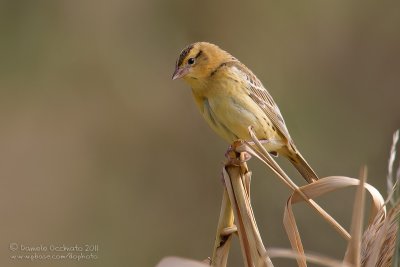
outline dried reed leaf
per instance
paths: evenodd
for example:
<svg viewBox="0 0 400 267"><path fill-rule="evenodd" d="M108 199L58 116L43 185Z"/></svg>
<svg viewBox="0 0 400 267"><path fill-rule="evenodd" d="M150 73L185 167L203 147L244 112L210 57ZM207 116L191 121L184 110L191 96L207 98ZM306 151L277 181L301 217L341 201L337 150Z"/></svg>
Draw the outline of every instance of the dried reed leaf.
<svg viewBox="0 0 400 267"><path fill-rule="evenodd" d="M308 262L317 264L322 266L335 267L351 267L352 265L347 264L337 260L324 256L316 254L310 253L306 253L304 256ZM269 254L271 258L288 258L295 259L300 256L292 250L288 249L275 248L272 248L268 249L268 254Z"/></svg>
<svg viewBox="0 0 400 267"><path fill-rule="evenodd" d="M318 197L337 190L348 187L352 186L356 186L360 183L358 179L342 176L327 176L329 177L322 178L312 184L308 184L300 187L301 191L309 197L314 199ZM365 188L370 194L372 198L372 204L370 213L370 222L372 222L377 214L384 206L384 200L382 196L376 188L369 184L365 182ZM299 192L294 192L291 200L293 204L304 201L298 193ZM385 208L382 216L386 215Z"/></svg>
<svg viewBox="0 0 400 267"><path fill-rule="evenodd" d="M292 201L293 193L289 198L286 204L283 221L286 232L292 247L297 253L299 255L297 259L299 266L306 266L306 261L304 255L304 250L299 233L296 222L295 217L292 210ZM314 208L318 209L319 214L334 227L338 230L339 233L344 233L346 232L341 225L336 222L333 218L314 202L310 202L315 204ZM346 240L350 240L350 235L348 239L347 236L343 236ZM295 191L298 192L300 191Z"/></svg>
<svg viewBox="0 0 400 267"><path fill-rule="evenodd" d="M205 266L209 267L209 265L203 262L200 262L192 260L176 257L165 257L167 258L163 258L156 266L157 267L207 267Z"/></svg>
<svg viewBox="0 0 400 267"><path fill-rule="evenodd" d="M272 267L273 265L268 256L257 227L251 206L249 196L245 189L246 180L249 178L246 174L248 173L247 167L244 162L239 166L228 166L223 170L225 183L231 202L235 214L236 224L238 228L239 237L241 240L242 251L244 254L245 262L246 266L259 266Z"/></svg>
<svg viewBox="0 0 400 267"><path fill-rule="evenodd" d="M227 265L227 261L232 238L232 233L236 232L237 230L236 226L234 226L234 221L233 210L232 210L227 190L225 187L221 207L219 220L218 224L216 237L213 252L212 261L212 265L216 267L224 267ZM228 228L231 231L227 231Z"/></svg>
<svg viewBox="0 0 400 267"><path fill-rule="evenodd" d="M283 221L286 232L292 247L298 254L298 266L306 266L306 261L304 255L304 250L299 233L296 222L295 217L292 210L292 201L293 193L289 198L286 204L284 212L284 216ZM346 232L341 225L336 222L333 218L320 207L314 202L310 202L313 204L315 203L314 207L324 219L330 223L330 225L334 227L338 232L342 234ZM349 240L350 236L341 235L347 240ZM299 191L295 191L298 193Z"/></svg>
<svg viewBox="0 0 400 267"><path fill-rule="evenodd" d="M350 234L331 216L314 201L304 194L299 188L287 175L280 167L272 158L270 154L266 151L261 142L255 135L250 126L249 128L249 133L254 142L254 143L259 150L253 148L253 146L247 142L240 146L237 146L237 150L242 152L246 152L254 156L255 156L268 166L291 190L296 191L307 203L311 207L320 214L322 218L326 220L334 229L346 239L349 240L350 238Z"/></svg>
<svg viewBox="0 0 400 267"><path fill-rule="evenodd" d="M306 266L304 255L304 251L294 215L292 209L291 205L305 200L300 196L299 191L294 191L288 200L284 212L284 226L293 249L299 254L298 261L299 266ZM359 186L359 180L353 178L338 176L332 176L320 179L314 183L305 185L299 188L301 191L310 198L314 198L336 190L350 186ZM379 210L383 210L382 216L385 216L384 202L383 198L377 190L372 186L368 184L364 184L364 186L372 196L373 203L371 209L371 217L374 219Z"/></svg>
<svg viewBox="0 0 400 267"><path fill-rule="evenodd" d="M292 209L292 204L291 197L289 197L288 201L287 201L284 213L283 220L284 227L290 242L292 248L296 254L296 258L298 265L298 266L303 267L307 266L306 259L303 246L301 240L300 235Z"/></svg>
<svg viewBox="0 0 400 267"><path fill-rule="evenodd" d="M254 228L255 228L252 217L252 213L248 204L248 200L247 193L245 192L241 177L231 177L232 185L234 189L235 199L237 203L238 209L238 213L241 217L241 220L243 224L243 233L247 239L251 257L253 262L258 262L259 254L258 255L257 237L253 234L255 233ZM237 172L239 176L241 172ZM231 174L233 172L228 172Z"/></svg>
<svg viewBox="0 0 400 267"><path fill-rule="evenodd" d="M359 267L361 263L360 257L361 243L363 227L363 223L365 204L365 192L366 172L366 167L361 169L360 182L357 188L356 194L353 207L351 226L350 230L351 238L348 243L344 259L344 262L354 265L355 267Z"/></svg>
<svg viewBox="0 0 400 267"><path fill-rule="evenodd" d="M239 173L236 166L231 168L227 167L223 169L223 176L225 184L231 203L232 208L234 212L236 226L237 226L241 249L243 256L244 262L246 267L252 266L252 260L251 253L252 251L250 247L246 233L244 229L244 225L240 211L236 200L235 193L232 183L231 179L240 179ZM232 170L236 171L232 173Z"/></svg>

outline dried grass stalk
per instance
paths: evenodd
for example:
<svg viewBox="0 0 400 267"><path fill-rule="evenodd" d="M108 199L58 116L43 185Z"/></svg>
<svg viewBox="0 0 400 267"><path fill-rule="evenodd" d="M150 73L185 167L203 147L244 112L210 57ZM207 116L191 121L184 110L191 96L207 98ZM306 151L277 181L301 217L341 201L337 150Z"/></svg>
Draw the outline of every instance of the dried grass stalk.
<svg viewBox="0 0 400 267"><path fill-rule="evenodd" d="M212 262L214 266L218 266L223 267L227 265L227 261L233 233L236 232L236 227L234 224L234 215L231 206L228 193L226 188L224 188L223 199L222 201L220 215L217 230L216 238L213 251ZM232 231L227 231L228 228Z"/></svg>
<svg viewBox="0 0 400 267"><path fill-rule="evenodd" d="M267 254L257 227L249 198L249 195L245 188L246 186L246 175L248 171L246 163L242 163L238 166L229 164L224 168L223 173L225 184L235 217L235 223L236 223L245 264L245 266L259 266L272 267L273 265Z"/></svg>
<svg viewBox="0 0 400 267"><path fill-rule="evenodd" d="M363 223L365 204L365 185L367 177L367 171L365 166L361 171L360 178L360 182L358 186L354 202L352 215L351 228L350 232L352 237L348 243L344 259L344 262L354 265L355 267L359 267L361 264L360 256L361 244L362 233L363 227Z"/></svg>
<svg viewBox="0 0 400 267"><path fill-rule="evenodd" d="M288 199L284 215L284 225L292 247L296 251L298 265L302 267L307 266L304 250L294 215L292 209L292 204L302 201L304 201L308 204L315 210L346 239L350 241L350 236L344 228L337 222L311 198L315 198L326 193L350 186L358 186L361 182L357 179L346 177L340 177L336 176L323 178L314 183L299 187L292 181L273 159L265 149L260 141L256 137L251 128L249 128L249 132L254 142L254 146L246 142L242 145L237 147L238 151L244 151L256 157L273 170L281 180L293 190L293 194ZM354 233L357 233L356 237L351 240L348 247L348 255L346 259L353 263L360 262L359 256L361 235L360 224L362 220L362 213L358 212L357 216L352 219L354 223L352 228ZM362 182L362 188L366 188L371 195L373 200L373 204L371 208L370 223L377 214L379 210L383 210L382 216L385 216L384 202L383 198L377 190L372 186ZM355 204L355 211L363 205L361 201L356 199ZM364 198L363 193L358 193L362 201ZM364 192L360 188L358 192Z"/></svg>
<svg viewBox="0 0 400 267"><path fill-rule="evenodd" d="M387 180L389 197L387 203L374 187L366 183L366 167L362 172L359 179L340 176L332 176L323 178L313 183L298 187L287 175L264 148L261 141L257 139L250 127L249 131L254 143L242 141L235 143L234 148L241 155L235 154L235 158L228 162L223 169L224 185L224 192L211 265L221 267L226 267L232 234L237 232L239 237L245 265L247 267L273 267L270 257L284 257L297 259L298 266L307 267L307 261L319 264L323 266L335 266L391 267L399 267L399 255L393 255L398 249L400 240L397 236L399 230L400 202L398 189L397 185L400 179L400 166L397 171L395 179L393 168L396 156L396 145L399 139L399 131L395 133L389 161L389 171ZM268 254L262 242L250 202L250 183L251 175L244 160L245 152L257 158L265 164L293 191L287 201L285 209L283 222L293 250L275 249L269 249ZM343 262L315 254L305 253L292 209L292 205L301 202L306 202L342 236L349 242ZM353 208L353 216L351 226L351 235L312 199L349 186L358 186ZM181 266L188 267L204 266L203 263L176 258L167 258L167 261L162 261L157 267ZM365 192L369 193L372 197L370 216L366 231L362 234L363 225ZM386 217L386 204L390 201L393 207Z"/></svg>
<svg viewBox="0 0 400 267"><path fill-rule="evenodd" d="M330 177L322 178L315 182L301 187L301 191L311 198L315 198L330 192L350 186L359 186L359 179L339 176L332 176ZM293 249L300 255L304 255L304 251L294 215L292 209L292 204L304 201L304 199L296 191L288 199L284 214L284 225ZM373 218L377 217L378 211L382 211L378 217L383 217L385 214L384 202L383 198L375 188L368 184L364 184L365 189L372 195L371 216ZM304 257L298 259L299 266L305 266Z"/></svg>
<svg viewBox="0 0 400 267"><path fill-rule="evenodd" d="M260 140L258 140L251 127L249 127L249 133L256 147L257 148L253 148L247 141L242 145L237 147L237 150L246 152L258 158L265 164L292 190L298 193L299 197L300 195L306 203L321 215L321 217L325 220L343 237L348 240L350 239L350 234L331 216L314 201L295 184L289 177L280 167L267 151L262 144Z"/></svg>

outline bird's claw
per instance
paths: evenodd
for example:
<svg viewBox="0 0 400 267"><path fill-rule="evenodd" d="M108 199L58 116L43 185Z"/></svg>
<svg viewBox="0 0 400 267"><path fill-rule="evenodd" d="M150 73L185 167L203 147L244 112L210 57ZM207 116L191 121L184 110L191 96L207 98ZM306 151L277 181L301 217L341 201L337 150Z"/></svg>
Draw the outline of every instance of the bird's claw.
<svg viewBox="0 0 400 267"><path fill-rule="evenodd" d="M251 159L251 155L249 153L245 152L237 152L237 148L243 145L244 143L244 141L240 140L236 140L238 141L233 142L228 148L225 154L225 156L227 159L227 164L230 164L235 166L239 166L243 163Z"/></svg>

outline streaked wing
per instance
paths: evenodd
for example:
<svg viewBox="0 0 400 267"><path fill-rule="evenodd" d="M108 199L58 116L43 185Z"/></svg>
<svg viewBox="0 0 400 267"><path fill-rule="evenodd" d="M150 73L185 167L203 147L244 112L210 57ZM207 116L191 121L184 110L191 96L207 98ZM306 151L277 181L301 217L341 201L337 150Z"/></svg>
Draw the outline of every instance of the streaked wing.
<svg viewBox="0 0 400 267"><path fill-rule="evenodd" d="M234 72L235 71L243 80L247 82L246 90L247 88L248 92L247 92L254 102L255 102L261 107L273 124L282 134L289 142L293 142L292 141L283 118L280 111L278 107L274 101L271 96L256 76L242 64L237 61L232 61L228 63Z"/></svg>

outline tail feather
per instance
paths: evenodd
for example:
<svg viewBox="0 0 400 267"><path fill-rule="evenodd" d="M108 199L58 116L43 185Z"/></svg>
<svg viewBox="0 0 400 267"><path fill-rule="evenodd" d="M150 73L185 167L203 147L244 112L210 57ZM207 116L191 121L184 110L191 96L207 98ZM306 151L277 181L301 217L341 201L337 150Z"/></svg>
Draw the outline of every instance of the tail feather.
<svg viewBox="0 0 400 267"><path fill-rule="evenodd" d="M318 181L318 177L316 174L310 166L298 151L293 155L292 155L289 157L290 161L293 165L299 172L308 183L311 183L316 181L317 179Z"/></svg>

